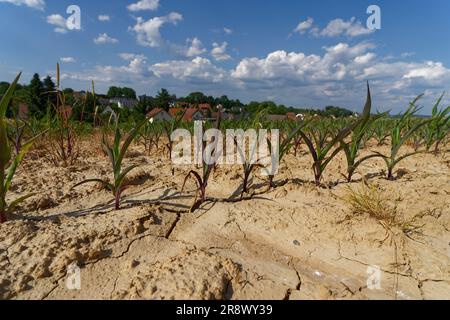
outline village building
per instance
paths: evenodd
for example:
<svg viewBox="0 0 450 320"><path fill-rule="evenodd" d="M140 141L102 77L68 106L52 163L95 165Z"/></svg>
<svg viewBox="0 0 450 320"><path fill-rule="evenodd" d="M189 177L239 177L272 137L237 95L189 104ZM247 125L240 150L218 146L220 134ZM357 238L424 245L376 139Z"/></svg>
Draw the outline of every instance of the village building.
<svg viewBox="0 0 450 320"><path fill-rule="evenodd" d="M173 119L173 118L168 112L163 109L159 108L156 108L149 111L146 116L148 119L152 119L155 121L169 121Z"/></svg>
<svg viewBox="0 0 450 320"><path fill-rule="evenodd" d="M127 98L114 98L109 100L109 104L115 104L121 109L125 108L132 109L136 107L138 103L139 102L135 99Z"/></svg>

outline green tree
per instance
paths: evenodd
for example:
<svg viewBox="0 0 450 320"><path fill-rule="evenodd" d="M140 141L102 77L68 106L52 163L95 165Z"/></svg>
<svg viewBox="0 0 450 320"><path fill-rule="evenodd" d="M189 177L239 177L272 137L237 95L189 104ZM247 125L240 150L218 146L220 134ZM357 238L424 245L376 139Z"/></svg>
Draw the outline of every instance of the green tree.
<svg viewBox="0 0 450 320"><path fill-rule="evenodd" d="M354 112L338 107L333 106L329 106L325 108L325 115L327 116L344 117L348 117L354 114L352 113Z"/></svg>
<svg viewBox="0 0 450 320"><path fill-rule="evenodd" d="M48 76L44 79L43 84L43 97L48 105L52 106L56 106L57 100L56 96L54 93L56 89L56 85L55 84L50 76Z"/></svg>
<svg viewBox="0 0 450 320"><path fill-rule="evenodd" d="M56 86L51 77L49 76L48 76L44 79L43 84L44 90L48 92L49 91L55 91L56 87Z"/></svg>
<svg viewBox="0 0 450 320"><path fill-rule="evenodd" d="M186 102L197 105L199 104L208 103L207 98L202 92L193 92L183 99Z"/></svg>
<svg viewBox="0 0 450 320"><path fill-rule="evenodd" d="M121 96L121 92L120 88L116 87L117 86L113 86L109 88L107 95L108 98L117 98Z"/></svg>
<svg viewBox="0 0 450 320"><path fill-rule="evenodd" d="M0 82L0 95L4 95L8 89L10 85L8 82Z"/></svg>
<svg viewBox="0 0 450 320"><path fill-rule="evenodd" d="M109 88L107 95L107 97L111 99L114 98L125 98L136 99L136 93L134 89L126 87L123 88L119 87L113 86Z"/></svg>
<svg viewBox="0 0 450 320"><path fill-rule="evenodd" d="M43 98L42 94L44 90L44 86L40 78L39 74L35 73L32 78L28 87L28 96L27 103L28 101L29 111L30 115L37 117L41 117L45 115L46 111L45 99Z"/></svg>
<svg viewBox="0 0 450 320"><path fill-rule="evenodd" d="M162 88L158 93L156 97L155 96L156 103L158 106L158 107L168 110L170 105L174 100L174 97L170 95L167 89Z"/></svg>
<svg viewBox="0 0 450 320"><path fill-rule="evenodd" d="M122 88L121 89L121 97L126 98L132 99L136 99L136 93L134 89L126 87Z"/></svg>

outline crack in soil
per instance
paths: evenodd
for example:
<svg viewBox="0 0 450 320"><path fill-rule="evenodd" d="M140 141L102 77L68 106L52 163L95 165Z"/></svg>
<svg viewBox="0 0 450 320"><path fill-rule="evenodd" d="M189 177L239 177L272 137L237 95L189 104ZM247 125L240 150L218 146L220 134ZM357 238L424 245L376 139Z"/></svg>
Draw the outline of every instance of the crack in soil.
<svg viewBox="0 0 450 320"><path fill-rule="evenodd" d="M110 300L113 300L113 295L116 290L117 284L120 277L120 275L118 275L115 280L114 283L113 288L110 294Z"/></svg>

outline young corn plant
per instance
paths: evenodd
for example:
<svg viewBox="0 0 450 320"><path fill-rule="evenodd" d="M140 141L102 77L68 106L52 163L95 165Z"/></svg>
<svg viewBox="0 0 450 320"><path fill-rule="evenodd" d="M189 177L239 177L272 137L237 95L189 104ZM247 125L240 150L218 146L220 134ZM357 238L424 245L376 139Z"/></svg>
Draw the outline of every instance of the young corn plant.
<svg viewBox="0 0 450 320"><path fill-rule="evenodd" d="M278 152L278 160L281 164L282 159L287 155L293 146L298 143L298 136L302 131L311 121L309 120L307 121L301 121L297 126L290 130L284 138L279 147ZM268 174L269 184L269 188L274 188L277 186L274 182L274 175L270 173ZM269 153L272 155L274 150L273 149L274 147L269 139L267 139L269 149Z"/></svg>
<svg viewBox="0 0 450 320"><path fill-rule="evenodd" d="M254 163L247 160L243 160L243 176L242 189L240 198L243 199L244 195L244 194L248 194L251 187L252 181L251 175L255 169L263 167L260 163L256 162ZM239 153L242 158L244 159L246 158L243 152L237 144L236 144ZM254 152L254 150L251 151Z"/></svg>
<svg viewBox="0 0 450 320"><path fill-rule="evenodd" d="M371 99L370 88L368 88L367 102L364 109L370 111L364 115L361 121L352 132L352 137L350 143L345 143L342 139L341 143L347 162L347 175L345 176L348 182L351 182L354 174L358 167L368 160L374 158L379 158L382 156L375 153L359 158L359 153L361 149L362 145L364 141L364 137L368 134L370 128L375 121L382 117L386 114L380 114L372 117L370 113L372 101Z"/></svg>
<svg viewBox="0 0 450 320"><path fill-rule="evenodd" d="M206 191L211 173L216 166L218 152L223 152L220 150L218 150L218 141L214 141L210 156L207 160L202 156L202 174L198 173L197 171L191 170L186 176L184 180L181 193L183 192L186 184L189 178L193 178L197 186L197 188L194 202L189 212L193 212L200 208L202 204L206 201ZM216 129L220 129L220 113L218 113L216 124ZM203 141L202 150L202 155L207 146L207 143Z"/></svg>
<svg viewBox="0 0 450 320"><path fill-rule="evenodd" d="M344 148L345 144L343 141L359 126L370 116L371 106L370 89L367 83L368 96L366 104L363 111L362 117L342 129L340 129L329 139L327 129L321 130L310 129L310 134L308 135L304 130L300 130L300 133L307 145L313 159L313 168L316 186L320 186L324 171L330 163Z"/></svg>
<svg viewBox="0 0 450 320"><path fill-rule="evenodd" d="M141 127L149 120L146 120L140 123L133 129L130 132L121 145L122 137L119 126L119 117L116 116L114 141L111 147L107 140L106 135L103 135L102 146L104 150L107 154L111 163L113 172L113 183L99 179L89 179L81 182L72 187L72 189L87 183L92 183L94 182L99 183L112 192L115 200L115 209L119 211L121 202L121 196L123 192L127 187L125 180L126 176L134 169L138 166L136 165L132 165L122 170L122 163L126 153L131 144L137 136Z"/></svg>
<svg viewBox="0 0 450 320"><path fill-rule="evenodd" d="M142 128L139 134L139 141L144 147L147 152L151 154L154 147L158 152L159 148L159 144L163 131L162 125L159 123L154 123L151 118Z"/></svg>
<svg viewBox="0 0 450 320"><path fill-rule="evenodd" d="M166 145L166 146L170 160L171 160L173 148L173 142L171 138L171 136L174 130L178 128L184 116L185 112L179 114L176 118L170 121L167 121L163 123L164 127L164 132L168 141Z"/></svg>
<svg viewBox="0 0 450 320"><path fill-rule="evenodd" d="M415 152L416 151L417 152L427 141L427 130L423 127L422 127L414 133L410 140L410 142Z"/></svg>
<svg viewBox="0 0 450 320"><path fill-rule="evenodd" d="M242 180L243 178L242 186L241 197L241 201L244 195L244 194L248 194L252 183L252 179L251 176L254 170L258 168L263 168L262 164L259 163L259 159L256 159L257 141L251 141L248 149L250 158L247 158L246 155L245 144L243 149L235 136L234 143L238 152L239 157L240 157L243 169L243 173ZM251 125L244 128L251 127L253 126ZM245 139L245 137L242 138Z"/></svg>
<svg viewBox="0 0 450 320"><path fill-rule="evenodd" d="M11 148L10 143L8 140L6 128L6 112L14 93L16 86L21 75L20 72L0 101L0 223L6 222L8 217L19 204L33 195L31 194L21 197L10 203L7 203L6 196L10 188L14 176L18 167L23 160L27 152L28 152L37 136L26 142L22 145L18 153L14 157Z"/></svg>
<svg viewBox="0 0 450 320"><path fill-rule="evenodd" d="M401 147L411 138L414 133L422 127L428 124L432 120L422 121L416 123L409 127L410 121L415 114L421 109L416 104L424 95L419 95L416 99L411 102L409 107L405 113L400 118L396 120L390 133L391 147L390 155L386 156L378 152L377 152L384 160L386 164L388 173L387 174L387 179L391 181L395 179L393 174L396 166L402 161L407 158L420 153L420 151L416 151L405 154L401 156L398 156Z"/></svg>
<svg viewBox="0 0 450 320"><path fill-rule="evenodd" d="M450 105L444 109L439 110L439 106L443 98L444 94L438 99L432 110L432 117L430 122L425 128L425 132L426 148L428 152L432 148L434 143L434 153L436 156L439 152L439 148L442 143L450 132L449 128L450 120Z"/></svg>
<svg viewBox="0 0 450 320"><path fill-rule="evenodd" d="M376 122L378 123L372 129L373 136L377 142L377 146L380 147L384 145L389 137L389 127L390 119L382 119Z"/></svg>

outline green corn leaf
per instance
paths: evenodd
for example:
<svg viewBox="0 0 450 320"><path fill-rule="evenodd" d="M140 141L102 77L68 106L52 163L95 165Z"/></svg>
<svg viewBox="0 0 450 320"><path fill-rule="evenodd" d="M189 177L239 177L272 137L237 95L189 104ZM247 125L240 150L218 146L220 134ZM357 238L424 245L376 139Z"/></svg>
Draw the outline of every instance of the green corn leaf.
<svg viewBox="0 0 450 320"><path fill-rule="evenodd" d="M11 159L11 149L7 133L5 121L4 119L6 115L6 111L11 101L16 87L20 77L22 73L19 73L2 98L0 102L0 170L4 170L7 165Z"/></svg>
<svg viewBox="0 0 450 320"><path fill-rule="evenodd" d="M47 132L49 130L46 130L39 135L34 137L23 145L20 151L16 156L12 162L8 170L8 173L5 182L5 188L6 192L9 190L13 177L17 169L17 168L23 160L23 159L28 152L31 147L36 139Z"/></svg>
<svg viewBox="0 0 450 320"><path fill-rule="evenodd" d="M116 190L120 190L122 186L123 182L125 178L128 174L130 172L134 169L138 167L138 165L132 165L123 170L124 171L120 174L115 182L115 184Z"/></svg>
<svg viewBox="0 0 450 320"><path fill-rule="evenodd" d="M407 158L418 154L423 153L423 151L416 151L418 152L414 152L406 154L398 158L392 162L393 166L397 165L398 163Z"/></svg>
<svg viewBox="0 0 450 320"><path fill-rule="evenodd" d="M395 156L398 153L402 145L418 130L425 125L431 122L433 120L429 119L431 120L424 121L418 124L417 124L406 133L403 137L399 137L399 139L397 145L395 146L393 151Z"/></svg>
<svg viewBox="0 0 450 320"><path fill-rule="evenodd" d="M8 205L7 214L11 214L18 205L29 198L34 196L37 193L33 193L19 198L13 201Z"/></svg>
<svg viewBox="0 0 450 320"><path fill-rule="evenodd" d="M300 131L300 133L303 139L307 145L308 148L313 158L314 162L316 162L319 160L318 153L317 153L313 143L311 139L302 131Z"/></svg>
<svg viewBox="0 0 450 320"><path fill-rule="evenodd" d="M6 114L7 106L8 108L9 104L12 99L14 93L18 82L21 76L21 73L19 73L11 84L10 86L2 98L0 102L0 119L2 119L3 120Z"/></svg>
<svg viewBox="0 0 450 320"><path fill-rule="evenodd" d="M115 192L115 187L110 183L106 181L99 179L87 179L71 187L71 191L72 190L82 185L89 183L94 183L94 182L102 184L105 187L109 190L113 192Z"/></svg>
<svg viewBox="0 0 450 320"><path fill-rule="evenodd" d="M128 149L132 142L136 137L140 130L143 125L147 123L148 120L145 120L141 122L128 134L128 136L122 146L119 153L118 152L118 157L116 161L116 169L120 167L124 157Z"/></svg>

